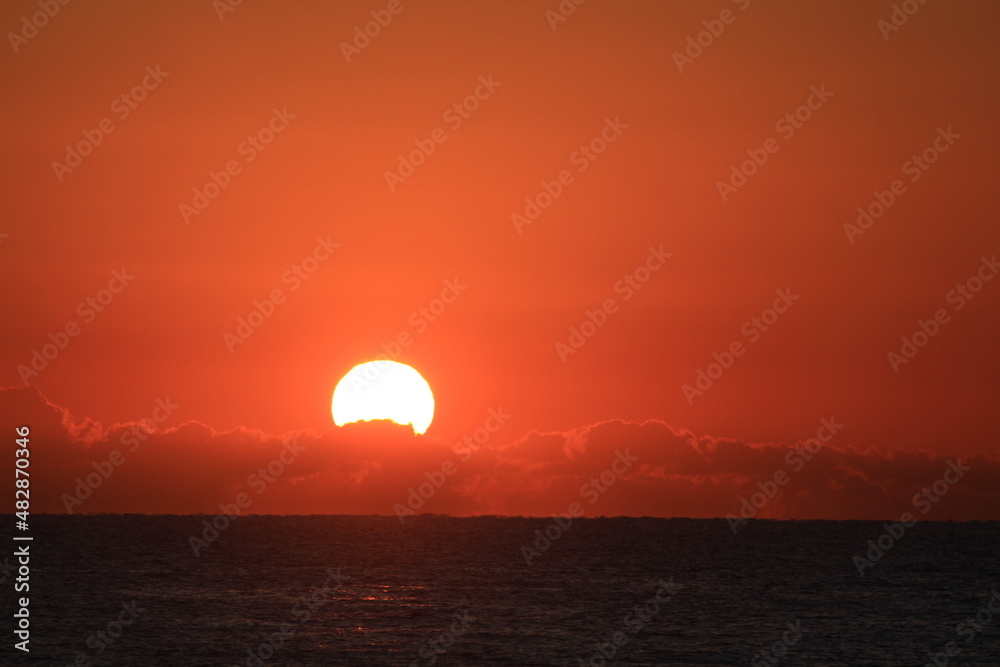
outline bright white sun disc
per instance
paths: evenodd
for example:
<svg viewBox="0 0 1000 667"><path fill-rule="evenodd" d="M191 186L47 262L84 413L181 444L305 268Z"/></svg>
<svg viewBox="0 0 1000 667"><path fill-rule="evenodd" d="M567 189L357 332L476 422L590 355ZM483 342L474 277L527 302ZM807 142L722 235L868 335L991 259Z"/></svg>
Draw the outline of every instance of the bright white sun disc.
<svg viewBox="0 0 1000 667"><path fill-rule="evenodd" d="M385 419L401 424L410 424L416 433L423 434L434 419L434 397L429 385L417 371L408 365L388 360L379 360L360 364L351 369L338 383L333 394L331 410L335 424L339 426L352 422Z"/></svg>

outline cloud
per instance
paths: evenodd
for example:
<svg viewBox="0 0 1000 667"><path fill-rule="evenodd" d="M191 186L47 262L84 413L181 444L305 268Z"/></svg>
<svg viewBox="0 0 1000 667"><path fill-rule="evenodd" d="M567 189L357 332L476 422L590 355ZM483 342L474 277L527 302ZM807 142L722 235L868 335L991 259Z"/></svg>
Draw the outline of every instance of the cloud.
<svg viewBox="0 0 1000 667"><path fill-rule="evenodd" d="M147 420L104 426L52 404L34 387L0 389L4 428L13 441L15 426L30 425L32 511L55 513L218 513L220 504L231 503L243 492L251 499L244 513L307 514L390 514L404 506L419 512L545 516L565 512L577 502L587 515L721 517L757 503L760 518L896 519L907 510L922 519L1000 519L1000 459L983 455L951 457L925 451L883 451L840 444L835 428L817 431L818 439L792 444L750 443L730 438L697 434L654 420L643 422L607 421L561 433L531 432L509 443L486 442L476 452L390 423L354 424L325 431L270 434L244 428L221 432L195 421L160 429ZM959 464L968 468L958 479L955 472L945 473Z"/></svg>

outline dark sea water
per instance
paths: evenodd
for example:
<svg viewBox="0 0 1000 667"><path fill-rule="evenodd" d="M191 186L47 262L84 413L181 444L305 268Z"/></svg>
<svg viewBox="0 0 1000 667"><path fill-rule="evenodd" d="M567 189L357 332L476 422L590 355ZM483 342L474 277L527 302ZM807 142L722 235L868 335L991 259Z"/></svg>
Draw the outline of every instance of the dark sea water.
<svg viewBox="0 0 1000 667"><path fill-rule="evenodd" d="M710 665L925 665L1000 665L1000 597L989 603L1000 584L1000 523L921 523L908 529L861 576L853 556L863 556L884 531L882 522L751 522L734 535L725 520L577 519L560 536L550 519L410 517L403 526L396 517L240 517L195 555L189 537L203 534L206 516L33 516L30 571L31 657L15 652L11 614L15 571L4 573L4 642L0 662L63 665ZM557 538L526 563L522 547L532 545L546 528ZM949 641L961 652L951 658L944 654Z"/></svg>

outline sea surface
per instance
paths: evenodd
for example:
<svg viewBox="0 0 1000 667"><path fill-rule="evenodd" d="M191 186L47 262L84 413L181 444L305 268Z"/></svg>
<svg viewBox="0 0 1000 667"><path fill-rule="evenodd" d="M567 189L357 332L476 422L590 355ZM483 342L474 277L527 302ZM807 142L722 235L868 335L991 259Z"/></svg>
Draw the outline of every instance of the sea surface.
<svg viewBox="0 0 1000 667"><path fill-rule="evenodd" d="M882 665L1000 665L1000 523L922 522L891 535L881 522L750 521L734 534L726 520L626 518L577 519L562 528L549 519L420 516L407 518L363 516L243 516L218 531L206 529L210 516L32 516L30 552L30 657L13 649L14 558L3 562L4 640L0 663L68 665Z"/></svg>

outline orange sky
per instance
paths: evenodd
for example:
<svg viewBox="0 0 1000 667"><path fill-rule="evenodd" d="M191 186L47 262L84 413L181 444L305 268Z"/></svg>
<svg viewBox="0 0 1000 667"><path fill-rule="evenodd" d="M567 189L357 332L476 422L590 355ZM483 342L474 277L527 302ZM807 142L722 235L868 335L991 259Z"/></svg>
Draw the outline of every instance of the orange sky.
<svg viewBox="0 0 1000 667"><path fill-rule="evenodd" d="M218 448L198 505L169 493L154 503L142 489L167 485L154 466L121 466L122 488L92 511L209 511L256 468L232 429L252 429L265 464L277 451L277 435L295 433L331 450L309 461L319 475L378 475L375 462L423 448L370 489L358 478L357 497L324 495L323 485L268 501L271 511L386 512L450 447L501 407L511 418L490 440L480 477L464 478L428 512L542 513L563 511L579 488L570 453L577 442L599 473L620 446L646 452L648 469L591 513L718 516L779 465L766 456L739 465L694 447L706 468L675 461L678 432L742 443L797 443L814 436L824 417L844 424L831 445L870 452L864 464L838 459L798 480L814 504L769 504L772 516L893 516L956 455L983 456L974 474L996 471L999 281L991 281L998 252L998 5L988 2L926 3L892 31L890 2L587 2L559 22L557 2L243 3L219 14L225 1L70 3L44 18L37 2L16 1L0 7L8 51L0 60L7 101L3 108L5 216L0 224L4 314L0 385L40 390L1 392L4 425L36 414L67 454L52 460L50 509L61 512L58 494L120 440L112 426L151 417L160 398L178 404L159 430L196 422L157 443L187 453L197 442ZM329 418L330 393L346 370L388 348L402 333L413 340L395 357L421 371L438 398L436 420L424 438L398 443L389 435L358 460ZM278 290L281 302L245 342L231 342L239 321ZM906 364L888 357L937 315L935 333ZM52 408L100 425L85 444L64 431ZM683 390L731 349L739 353L700 396ZM922 452L919 472L885 473L891 450ZM984 477L952 511L967 519L994 489ZM587 445L601 422L627 423L615 445ZM564 348L591 311L602 324L571 354ZM41 370L24 370L53 338L66 344ZM450 282L464 286L441 313L424 316ZM378 18L385 23L362 49L342 46ZM883 215L858 232L858 206L875 211L891 200ZM869 491L853 494L842 476L856 474ZM422 150L412 171L400 171L400 156ZM752 159L745 182L731 171Z"/></svg>

